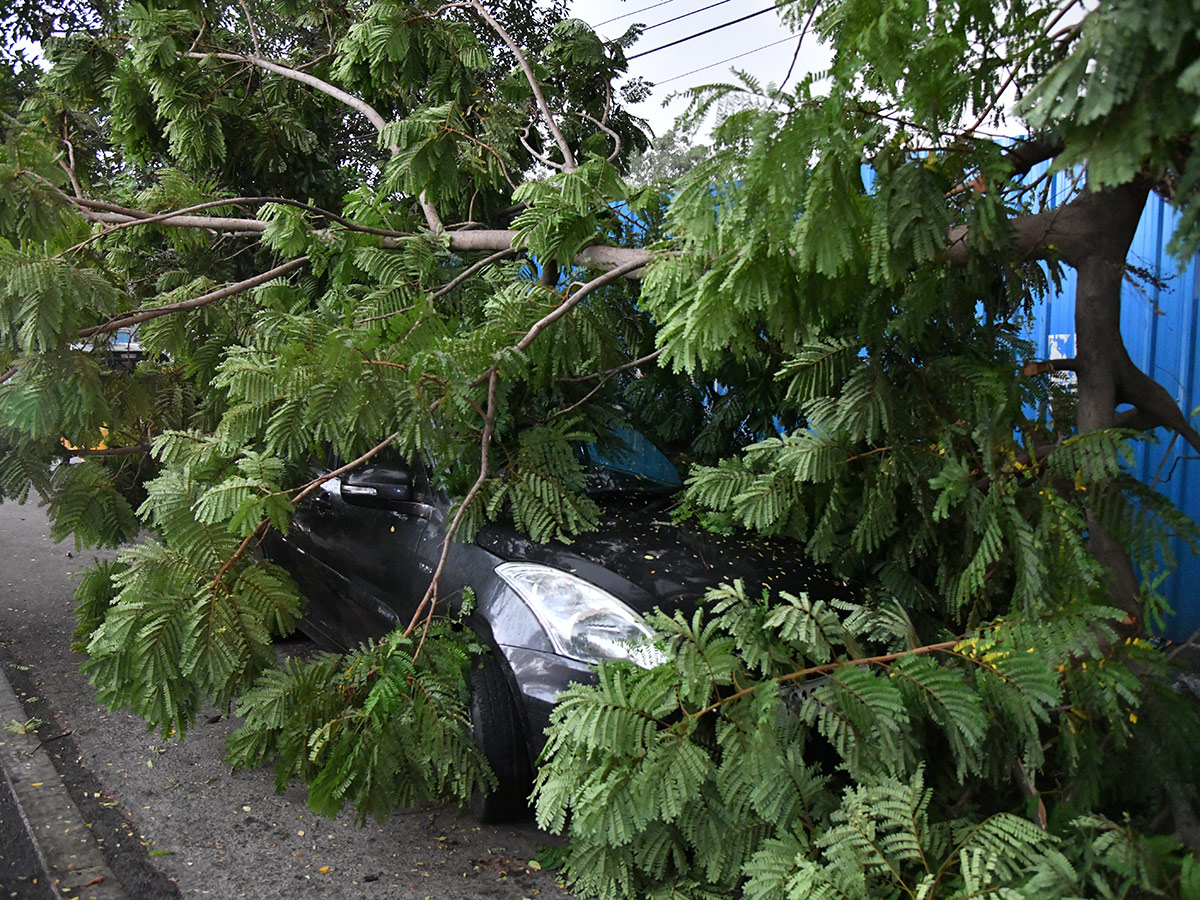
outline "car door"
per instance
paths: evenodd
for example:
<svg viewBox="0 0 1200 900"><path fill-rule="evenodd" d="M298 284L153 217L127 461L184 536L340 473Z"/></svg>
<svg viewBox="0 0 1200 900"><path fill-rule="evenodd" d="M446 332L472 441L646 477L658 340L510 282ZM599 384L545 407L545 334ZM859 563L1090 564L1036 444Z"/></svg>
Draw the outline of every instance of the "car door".
<svg viewBox="0 0 1200 900"><path fill-rule="evenodd" d="M382 454L365 467L326 481L298 506L288 538L286 558L274 553L291 572L309 601L304 628L345 649L389 632L396 624L407 624L430 582L429 564L421 564L417 557L440 510L430 502L424 471L390 454Z"/></svg>

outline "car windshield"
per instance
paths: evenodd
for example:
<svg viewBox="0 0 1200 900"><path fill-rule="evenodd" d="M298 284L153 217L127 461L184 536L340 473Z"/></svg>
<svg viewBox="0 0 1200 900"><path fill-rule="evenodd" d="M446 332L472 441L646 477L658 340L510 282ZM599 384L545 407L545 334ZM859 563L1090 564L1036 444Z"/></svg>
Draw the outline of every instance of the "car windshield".
<svg viewBox="0 0 1200 900"><path fill-rule="evenodd" d="M679 473L669 459L642 434L631 429L617 428L608 433L610 438L601 445L589 442L577 445L577 452L586 472L588 493L633 492L671 493L683 486Z"/></svg>

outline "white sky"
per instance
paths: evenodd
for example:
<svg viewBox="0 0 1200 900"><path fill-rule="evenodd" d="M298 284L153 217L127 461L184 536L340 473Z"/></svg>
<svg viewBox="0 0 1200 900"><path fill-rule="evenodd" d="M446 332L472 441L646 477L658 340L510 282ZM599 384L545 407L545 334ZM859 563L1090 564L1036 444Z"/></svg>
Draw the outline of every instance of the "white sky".
<svg viewBox="0 0 1200 900"><path fill-rule="evenodd" d="M672 101L665 110L662 104L669 95L702 84L731 81L730 70L735 67L748 72L764 83L780 83L786 76L796 50L797 40L773 10L630 62L629 76L644 78L657 85L649 101L630 107L631 111L649 121L656 135L664 133L687 104L682 98ZM616 38L635 22L650 26L627 55L644 52L774 6L772 0L576 0L571 5L571 14L591 24L606 39ZM808 71L829 65L826 56L814 49L816 43L809 35L788 85Z"/></svg>

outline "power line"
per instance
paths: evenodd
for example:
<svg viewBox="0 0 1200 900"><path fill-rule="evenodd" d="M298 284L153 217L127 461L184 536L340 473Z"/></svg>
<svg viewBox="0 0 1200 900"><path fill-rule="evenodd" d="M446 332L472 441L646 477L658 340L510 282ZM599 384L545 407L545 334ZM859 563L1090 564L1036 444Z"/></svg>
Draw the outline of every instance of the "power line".
<svg viewBox="0 0 1200 900"><path fill-rule="evenodd" d="M710 4L674 17L670 19L647 26L644 31L648 31L661 26L669 24L722 5L732 0L716 0L718 1Z"/></svg>
<svg viewBox="0 0 1200 900"><path fill-rule="evenodd" d="M663 6L676 1L674 0L660 0L660 2L655 3L604 21L596 24L593 28L596 29L605 25L639 14L643 12Z"/></svg>
<svg viewBox="0 0 1200 900"><path fill-rule="evenodd" d="M766 13L775 11L777 7L773 5L764 9L687 36L671 42L640 53L625 57L627 61L632 61L641 57L666 49L739 23Z"/></svg>
<svg viewBox="0 0 1200 900"><path fill-rule="evenodd" d="M713 68L760 51L766 49L770 48L794 39L796 35L790 35L782 39L707 65L691 70L661 81L656 82L656 86L660 86L667 83L686 77L693 74Z"/></svg>

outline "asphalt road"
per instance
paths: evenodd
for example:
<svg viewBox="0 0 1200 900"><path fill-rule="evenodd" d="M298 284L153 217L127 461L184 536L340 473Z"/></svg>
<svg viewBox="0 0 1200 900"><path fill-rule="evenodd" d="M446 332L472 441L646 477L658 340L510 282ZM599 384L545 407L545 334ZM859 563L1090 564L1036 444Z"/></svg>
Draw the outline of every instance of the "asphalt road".
<svg viewBox="0 0 1200 900"><path fill-rule="evenodd" d="M232 772L222 760L225 739L235 726L226 710L207 710L183 742L148 732L139 718L97 707L92 689L78 671L82 658L71 652L73 574L87 567L95 553L50 541L45 514L32 505L0 504L0 665L29 716L45 721L35 735L52 758L115 878L129 897L141 900L176 897L253 898L412 898L512 900L567 897L551 871L537 868L538 853L556 840L538 831L531 820L504 826L481 826L469 813L442 806L399 812L384 825L356 826L349 812L330 821L307 810L304 792L295 786L277 795L271 770ZM0 777L0 896L34 900L51 895L42 877L34 884L36 858L19 830L7 784ZM311 653L311 644L284 644L284 652Z"/></svg>

